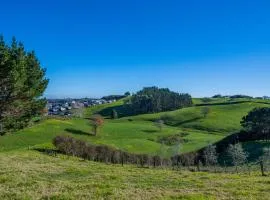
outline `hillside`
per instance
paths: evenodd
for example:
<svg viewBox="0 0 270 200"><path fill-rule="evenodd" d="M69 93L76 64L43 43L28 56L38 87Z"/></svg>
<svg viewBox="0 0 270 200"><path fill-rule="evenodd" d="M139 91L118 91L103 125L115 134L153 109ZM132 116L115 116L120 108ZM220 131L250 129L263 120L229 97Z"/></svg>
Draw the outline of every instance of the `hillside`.
<svg viewBox="0 0 270 200"><path fill-rule="evenodd" d="M19 149L24 149L44 146L51 147L51 140L57 135L68 134L73 136L90 142L109 145L127 151L137 153L147 153L156 154L162 145L156 141L159 136L173 135L182 131L175 127L165 126L161 133L151 122L144 121L132 122L125 120L114 120L116 121L107 120L99 133L96 137L91 136L91 128L87 120L81 119L75 119L67 121L58 120L54 119L50 119L32 127L1 137L0 144L1 146L0 151L5 151ZM222 138L221 136L209 134L205 132L189 131L189 135L186 136L187 141L182 148L182 152L192 151L208 144L208 142L213 142ZM165 149L169 149L172 147L165 145Z"/></svg>
<svg viewBox="0 0 270 200"><path fill-rule="evenodd" d="M112 109L116 110L122 117L123 122L127 119L134 121L150 121L152 122L158 119L164 119L167 125L180 128L196 130L214 132L217 134L226 135L233 133L231 132L239 131L241 128L240 122L243 116L247 115L248 112L257 107L270 107L270 101L266 100L248 99L238 99L230 100L223 98L210 99L210 102L204 103L202 99L196 98L198 99L193 99L194 106L174 111L151 114L140 115L136 116L128 116L128 108L125 108L122 101L117 102L113 104L107 105L102 105L87 109L87 114L99 113L104 116L109 118L111 113ZM210 113L204 118L201 112L202 107L207 107L210 109Z"/></svg>
<svg viewBox="0 0 270 200"><path fill-rule="evenodd" d="M166 144L162 145L160 138L166 139L176 136L180 136L185 141L181 143L179 152L183 153L197 150L209 144L220 140L227 135L240 129L240 119L255 107L268 106L267 102L258 102L246 101L230 102L224 105L220 99L218 99L208 106L211 112L204 118L201 113L202 104L198 104L192 107L181 109L176 111L125 117L114 120L107 118L104 125L96 137L91 136L92 130L87 119L79 119L65 120L51 119L44 121L39 124L29 128L1 137L0 144L0 151L4 151L31 148L43 146L52 147L51 141L56 135L67 134L71 135L77 138L98 144L104 144L130 152L137 153L149 153L153 155L158 153L161 148L166 151L166 155L170 155L175 148L173 145ZM123 103L124 99L110 104L106 104L89 108L84 112L88 115L96 113L109 113L113 109L124 109ZM163 117L167 125L160 131L154 125L153 121ZM201 103L198 99L197 102Z"/></svg>
<svg viewBox="0 0 270 200"><path fill-rule="evenodd" d="M139 168L134 165L114 165L81 160L80 158L58 154L54 156L39 152L40 149L54 148L51 140L58 135L69 135L91 143L108 145L132 153L147 153L153 155L165 153L161 156L170 156L175 150L175 145L161 144L160 138L172 138L180 135L183 140L178 153L194 151L215 142L240 129L240 121L242 117L255 107L269 106L268 102L243 101L227 102L220 100L213 101L207 105L211 111L204 119L201 113L201 108L205 106L200 99L197 99L198 104L191 107L169 112L131 116L127 116L113 120L109 118L111 110L115 109L127 114L123 105L123 100L109 104L88 108L84 114L89 116L96 113L101 113L107 118L104 125L95 137L91 135L92 129L87 119L77 118L68 120L52 119L45 120L31 127L0 137L0 199L139 199L246 199L267 199L270 188L268 178L260 176L257 164L250 175L243 174L197 172L191 172L187 170L175 171L168 169ZM250 161L255 161L262 153L262 149L269 146L269 142L255 141L244 143L243 147L250 155ZM160 118L164 119L167 125L160 131L152 122Z"/></svg>
<svg viewBox="0 0 270 200"><path fill-rule="evenodd" d="M59 155L56 157L46 155L38 152L26 150L22 151L0 152L0 199L191 199L195 200L214 199L258 199L263 200L268 198L270 187L269 178L260 176L259 172L254 172L250 175L238 174L211 173L201 172L176 171L161 169L138 168L135 166L126 166L112 165L87 161L83 161L77 158Z"/></svg>
<svg viewBox="0 0 270 200"><path fill-rule="evenodd" d="M239 131L241 128L240 122L243 116L247 115L248 112L257 107L269 107L270 105L268 104L253 102L243 102L239 103L231 103L223 105L216 105L216 104L205 106L203 107L208 107L210 109L210 113L204 118L202 114L201 115L201 110L203 106L196 106L182 109L174 111L155 114L150 114L138 116L133 117L133 119L138 120L148 120L153 121L160 118L164 118L164 119L168 125L181 128L186 128L198 130L203 131L215 132L218 134L227 135L233 133L231 132Z"/></svg>

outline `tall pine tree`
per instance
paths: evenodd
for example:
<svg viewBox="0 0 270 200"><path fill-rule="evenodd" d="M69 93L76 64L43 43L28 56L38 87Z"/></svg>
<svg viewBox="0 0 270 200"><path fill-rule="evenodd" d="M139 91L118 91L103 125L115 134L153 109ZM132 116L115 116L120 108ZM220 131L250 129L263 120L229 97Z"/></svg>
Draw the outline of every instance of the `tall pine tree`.
<svg viewBox="0 0 270 200"><path fill-rule="evenodd" d="M12 40L11 46L5 43L3 36L0 36L0 125L4 130L13 129L17 129L25 127L33 117L41 114L45 106L46 102L42 97L43 93L47 87L48 81L45 77L45 69L41 67L40 63L37 58L34 52L28 52L24 49L24 45L22 43L18 43L14 37Z"/></svg>

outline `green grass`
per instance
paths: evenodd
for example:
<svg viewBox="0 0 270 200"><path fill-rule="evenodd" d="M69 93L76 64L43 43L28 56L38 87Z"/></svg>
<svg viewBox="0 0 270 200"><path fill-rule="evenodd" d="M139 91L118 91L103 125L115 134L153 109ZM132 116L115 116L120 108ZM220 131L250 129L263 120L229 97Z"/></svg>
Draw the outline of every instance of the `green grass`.
<svg viewBox="0 0 270 200"><path fill-rule="evenodd" d="M208 106L210 109L210 113L204 118L201 112L202 107L200 106L191 107L178 110L170 112L166 112L154 114L150 114L135 116L130 118L134 120L153 121L160 118L165 118L168 125L181 128L185 128L204 131L215 132L219 133L223 135L228 135L235 131L239 131L241 128L240 122L243 116L247 115L249 111L257 107L269 107L270 105L266 104L259 103L253 102L247 102L243 103L223 105L214 105Z"/></svg>
<svg viewBox="0 0 270 200"><path fill-rule="evenodd" d="M135 153L146 153L155 154L159 151L161 144L157 142L157 138L161 135L171 135L183 132L183 130L181 130L176 127L165 126L161 132L154 126L152 122L144 121L146 122L131 122L127 120L106 120L104 126L101 128L96 137L91 135L91 128L87 120L81 119L65 120L65 121L53 119L50 119L32 127L10 134L0 137L0 151L6 151L20 149L24 149L43 146L51 146L51 142L54 137L58 135L67 134L72 136L92 143L109 145L122 150ZM206 132L191 131L184 138L188 140L181 148L181 152L186 152L198 149L210 143L220 140L222 136L210 134ZM164 146L168 151L168 156L170 153L171 146Z"/></svg>
<svg viewBox="0 0 270 200"><path fill-rule="evenodd" d="M165 135L171 135L179 133L186 133L184 131L175 127L165 126L161 132L154 126L152 122L143 122L141 121L131 122L127 120L117 120L113 121L108 121L104 126L100 134L96 137L91 140L101 144L112 145L116 147L130 152L141 153L148 153L155 154L160 148L161 144L157 142L158 136ZM186 152L195 150L200 148L208 144L216 141L222 138L221 136L217 135L210 134L205 132L200 132L191 130L187 131L188 135L183 137L189 141L183 144L181 152ZM167 150L171 147L166 146Z"/></svg>
<svg viewBox="0 0 270 200"><path fill-rule="evenodd" d="M2 137L0 137L0 151L6 151L18 149L24 149L35 146L51 146L51 141L56 135L67 134L71 135L75 137L92 143L108 145L126 151L136 153L158 154L162 145L158 141L159 136L173 135L181 133L188 133L184 138L186 142L182 144L179 152L188 152L197 150L209 144L220 140L233 132L240 130L240 122L242 117L255 107L270 106L264 102L257 103L252 101L234 104L222 105L214 105L208 106L211 110L205 119L201 113L201 106L197 106L181 109L175 111L126 117L115 120L106 119L104 126L100 130L96 137L91 136L91 128L87 120L83 119L62 120L52 119L44 121L37 125ZM106 104L88 108L85 113L89 116L97 112L109 113L110 109L123 105L124 99L110 104ZM154 126L153 121L165 116L167 126L164 127L161 132ZM173 147L164 145L163 147L166 151L169 156Z"/></svg>
<svg viewBox="0 0 270 200"><path fill-rule="evenodd" d="M112 165L87 161L83 161L77 158L60 155L54 157L30 150L18 151L0 152L0 199L103 199L191 199L195 200L214 199L241 199L245 200L258 199L263 200L269 199L270 184L269 177L262 177L259 172L252 172L251 176L244 174L232 174L180 171L176 171L161 169L157 169L139 168L135 166L128 166Z"/></svg>
<svg viewBox="0 0 270 200"><path fill-rule="evenodd" d="M123 106L124 102L126 99L126 97L115 102L107 104L103 104L89 107L86 109L85 108L84 116L87 118L91 117L94 114L101 112L103 112L103 115L108 116L110 116L112 108L118 110L118 113L120 108L120 111Z"/></svg>

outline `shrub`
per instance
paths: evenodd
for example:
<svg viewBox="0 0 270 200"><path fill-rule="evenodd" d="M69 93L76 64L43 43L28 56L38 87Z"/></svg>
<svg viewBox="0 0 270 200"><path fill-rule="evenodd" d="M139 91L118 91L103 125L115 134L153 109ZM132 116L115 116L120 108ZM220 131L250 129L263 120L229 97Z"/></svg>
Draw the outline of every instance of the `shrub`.
<svg viewBox="0 0 270 200"><path fill-rule="evenodd" d="M244 164L247 160L248 155L243 149L241 144L239 143L234 145L230 144L228 149L227 151L232 161L232 163L236 168L237 173L238 171L238 166Z"/></svg>
<svg viewBox="0 0 270 200"><path fill-rule="evenodd" d="M180 133L179 134L164 136L159 136L157 140L157 142L161 143L161 144L163 143L169 146L171 146L176 145L180 143L184 143L188 141L187 139L183 139L183 137L187 135Z"/></svg>
<svg viewBox="0 0 270 200"><path fill-rule="evenodd" d="M97 114L95 115L93 115L90 119L90 124L92 125L94 134L96 136L98 131L98 127L99 128L104 124L104 120L102 116Z"/></svg>

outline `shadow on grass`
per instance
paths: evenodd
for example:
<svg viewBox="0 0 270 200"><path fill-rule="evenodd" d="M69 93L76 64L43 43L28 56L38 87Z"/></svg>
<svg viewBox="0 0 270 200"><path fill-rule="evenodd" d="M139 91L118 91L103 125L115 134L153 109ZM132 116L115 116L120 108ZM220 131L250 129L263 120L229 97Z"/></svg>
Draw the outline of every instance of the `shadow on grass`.
<svg viewBox="0 0 270 200"><path fill-rule="evenodd" d="M200 117L195 117L195 118L187 120L182 121L178 123L175 123L174 126L181 126L181 125L193 122L197 121L204 118Z"/></svg>
<svg viewBox="0 0 270 200"><path fill-rule="evenodd" d="M155 130L142 130L143 132L148 133L155 133L159 131Z"/></svg>
<svg viewBox="0 0 270 200"><path fill-rule="evenodd" d="M254 162L258 160L264 153L264 149L266 148L270 148L270 144L269 142L261 141L256 141L252 142L248 142L243 144L243 147L244 149L248 154L249 155L248 158L249 161Z"/></svg>
<svg viewBox="0 0 270 200"><path fill-rule="evenodd" d="M59 150L48 148L34 148L31 150L39 151L37 152L43 153L47 155L53 156L57 156L55 155L61 153Z"/></svg>
<svg viewBox="0 0 270 200"><path fill-rule="evenodd" d="M94 134L90 133L80 130L70 128L66 128L68 129L65 129L65 131L71 133L71 134L80 135L94 136Z"/></svg>
<svg viewBox="0 0 270 200"><path fill-rule="evenodd" d="M218 105L216 106L221 105L225 105L240 104L244 103L253 102L249 100L250 101L233 101L229 102L231 101L226 102L212 103L207 103L195 104L196 107L207 106L211 106Z"/></svg>
<svg viewBox="0 0 270 200"><path fill-rule="evenodd" d="M117 105L119 106L114 106L106 108L100 111L99 110L99 114L108 118L110 118L112 111L114 110L118 113L118 117L120 118L124 117L133 116L137 114L135 113L134 113L132 109L127 105Z"/></svg>

